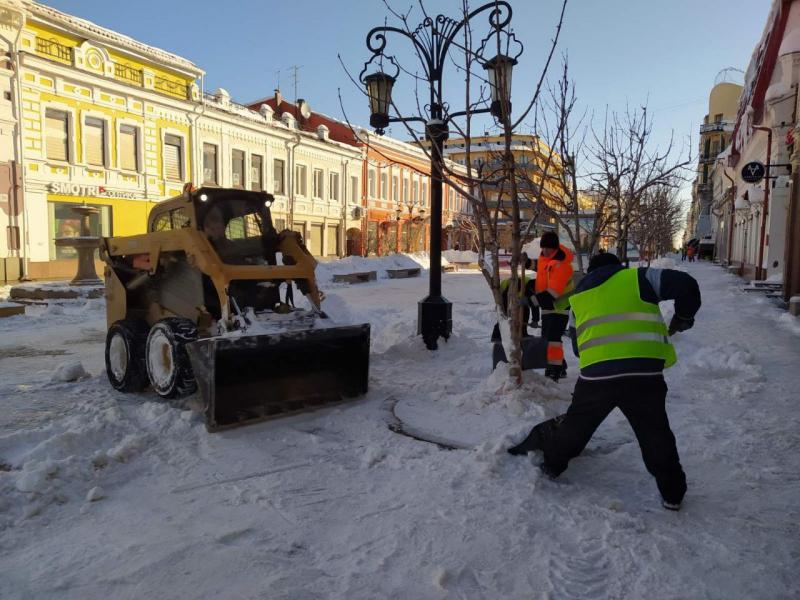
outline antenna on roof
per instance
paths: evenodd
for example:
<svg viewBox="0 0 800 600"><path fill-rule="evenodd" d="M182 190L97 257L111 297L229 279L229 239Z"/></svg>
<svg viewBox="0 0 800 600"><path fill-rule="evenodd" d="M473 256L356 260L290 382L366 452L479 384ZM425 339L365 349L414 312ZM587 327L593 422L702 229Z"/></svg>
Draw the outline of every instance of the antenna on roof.
<svg viewBox="0 0 800 600"><path fill-rule="evenodd" d="M302 68L302 65L293 65L288 69L292 70L292 75L294 91L294 102L296 105L298 98L298 91L299 73L299 69Z"/></svg>
<svg viewBox="0 0 800 600"><path fill-rule="evenodd" d="M280 89L280 82L281 84L280 77L280 68L275 71L276 78L275 89L278 90Z"/></svg>

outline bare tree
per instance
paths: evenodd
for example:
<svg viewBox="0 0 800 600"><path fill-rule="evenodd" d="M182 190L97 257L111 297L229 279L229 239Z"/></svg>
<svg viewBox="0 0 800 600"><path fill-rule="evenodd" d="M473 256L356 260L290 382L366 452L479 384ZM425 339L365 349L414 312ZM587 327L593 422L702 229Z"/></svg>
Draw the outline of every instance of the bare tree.
<svg viewBox="0 0 800 600"><path fill-rule="evenodd" d="M672 136L664 152L653 146L652 133L653 121L646 105L638 109L627 108L624 114L607 113L601 131L593 130L594 143L589 156L593 171L590 175L594 192L607 200L611 229L616 242L616 252L621 260L627 260L627 245L631 238L631 229L640 217L643 200L651 189L659 187L676 188L685 178L682 171L692 162L691 151L685 159L680 151L674 158L675 148Z"/></svg>
<svg viewBox="0 0 800 600"><path fill-rule="evenodd" d="M537 163L533 169L519 170L523 180L521 188L534 208L532 217L527 225L526 232L530 232L541 214L553 217L566 234L577 253L579 270L584 271L583 253L589 253L597 249L599 238L608 223L607 194L583 190L584 184L580 166L585 158L587 129L584 123L586 115L576 116L575 109L577 100L574 83L569 78L568 59L563 59L561 75L555 87L550 87L548 101L542 103L534 128L539 131L536 153ZM539 155L544 157L539 165Z"/></svg>
<svg viewBox="0 0 800 600"><path fill-rule="evenodd" d="M536 113L547 71L558 42L567 2L563 0L560 15L544 66L529 100L516 120L512 120L510 100L502 100L495 116L503 141L496 164L473 166L470 149L474 115L487 112L489 85L485 78L486 54L511 56L510 45L519 44L512 32L495 27L481 42L474 38L469 17L474 13L468 0L462 0L463 25L449 47L452 70L463 76L465 110L450 115L449 103L439 96L440 88L431 86L430 98L426 97L429 89L417 90L417 121L430 121L432 105L443 111L444 121L465 139L466 147L466 173L450 166L444 161L442 180L467 199L472 210L473 226L481 270L493 294L509 363L511 378L518 385L522 380L521 357L521 310L507 310L517 308L516 298L520 289L520 258L521 250L518 166L511 150L513 134L530 112ZM424 18L423 25L412 29L411 20L412 9L402 12L396 10L385 0L387 10L407 37L425 42L458 23L445 16L429 17L423 0L418 1L418 7ZM508 291L509 307L504 302L500 287L499 266L499 228L502 221L509 221L512 233L511 244L511 277ZM425 143L425 132L412 127L407 119L402 123L410 137L430 154L437 152L436 145ZM495 0L489 23L500 23L509 10L507 3ZM421 75L394 61L400 72L413 78L419 86L430 74ZM421 64L425 65L430 59L423 54L425 43L417 43L412 46ZM393 102L392 109L397 117L403 116Z"/></svg>
<svg viewBox="0 0 800 600"><path fill-rule="evenodd" d="M678 197L677 188L673 185L657 185L648 189L643 195L637 217L630 228L630 240L640 248L640 257L647 261L648 266L653 259L662 256L673 248L673 241L682 226L683 218L683 206Z"/></svg>

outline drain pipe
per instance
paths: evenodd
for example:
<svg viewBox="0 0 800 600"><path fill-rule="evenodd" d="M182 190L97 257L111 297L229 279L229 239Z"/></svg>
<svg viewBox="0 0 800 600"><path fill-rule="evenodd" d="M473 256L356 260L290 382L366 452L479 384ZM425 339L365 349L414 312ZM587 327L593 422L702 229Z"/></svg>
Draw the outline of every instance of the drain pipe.
<svg viewBox="0 0 800 600"><path fill-rule="evenodd" d="M772 129L768 127L758 126L754 126L753 129L767 132L768 140L766 163L766 172L764 196L764 203L761 227L758 260L756 267L756 279L763 279L765 272L763 268L763 261L766 233L766 225L769 212L770 169L771 163Z"/></svg>
<svg viewBox="0 0 800 600"><path fill-rule="evenodd" d="M727 253L726 261L728 266L730 265L732 254L733 234L735 214L736 185L734 179L730 176L727 173L725 165L723 163L723 174L731 183L731 198L730 200L731 208L729 230L728 234Z"/></svg>

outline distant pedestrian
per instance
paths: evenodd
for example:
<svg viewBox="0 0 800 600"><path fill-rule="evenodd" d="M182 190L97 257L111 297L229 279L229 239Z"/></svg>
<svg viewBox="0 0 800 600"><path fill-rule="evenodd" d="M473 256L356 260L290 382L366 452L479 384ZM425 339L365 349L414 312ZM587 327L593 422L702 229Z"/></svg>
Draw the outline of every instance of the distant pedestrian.
<svg viewBox="0 0 800 600"><path fill-rule="evenodd" d="M696 252L695 247L691 245L687 247L686 252L688 259L689 262L694 262L695 258L695 254Z"/></svg>
<svg viewBox="0 0 800 600"><path fill-rule="evenodd" d="M591 258L586 277L580 282L570 300L574 325L570 327L574 351L579 356L580 375L575 387L571 404L565 414L536 425L522 442L507 451L513 455L522 455L535 450L543 450L544 460L539 468L553 479L566 470L570 460L581 453L597 428L614 408L620 408L635 432L647 470L655 477L665 508L678 511L686 491L686 480L665 408L667 389L662 370L676 363L676 353L667 336L691 328L701 304L700 292L696 281L685 272L668 269L642 268L625 269L614 254L602 253ZM667 328L658 306L661 300L674 300L675 314Z"/></svg>
<svg viewBox="0 0 800 600"><path fill-rule="evenodd" d="M681 261L685 261L687 256L687 248L685 245L681 247Z"/></svg>

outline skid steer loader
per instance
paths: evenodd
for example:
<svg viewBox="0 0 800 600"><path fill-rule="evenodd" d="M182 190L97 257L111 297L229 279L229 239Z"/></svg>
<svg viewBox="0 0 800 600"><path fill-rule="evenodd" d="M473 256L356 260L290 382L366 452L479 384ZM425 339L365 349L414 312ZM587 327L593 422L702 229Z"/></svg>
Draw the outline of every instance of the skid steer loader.
<svg viewBox="0 0 800 600"><path fill-rule="evenodd" d="M150 212L147 234L102 239L100 251L105 267L108 330L105 350L106 372L112 386L122 392L137 392L149 385L162 398L187 396L199 388L204 405L207 430L212 431L320 407L367 391L370 332L369 324L336 327L321 309L321 296L315 281L315 262L296 231L275 231L270 215L271 195L261 192L188 186L183 195L162 202ZM294 307L293 290L298 289L307 299L308 308Z"/></svg>

